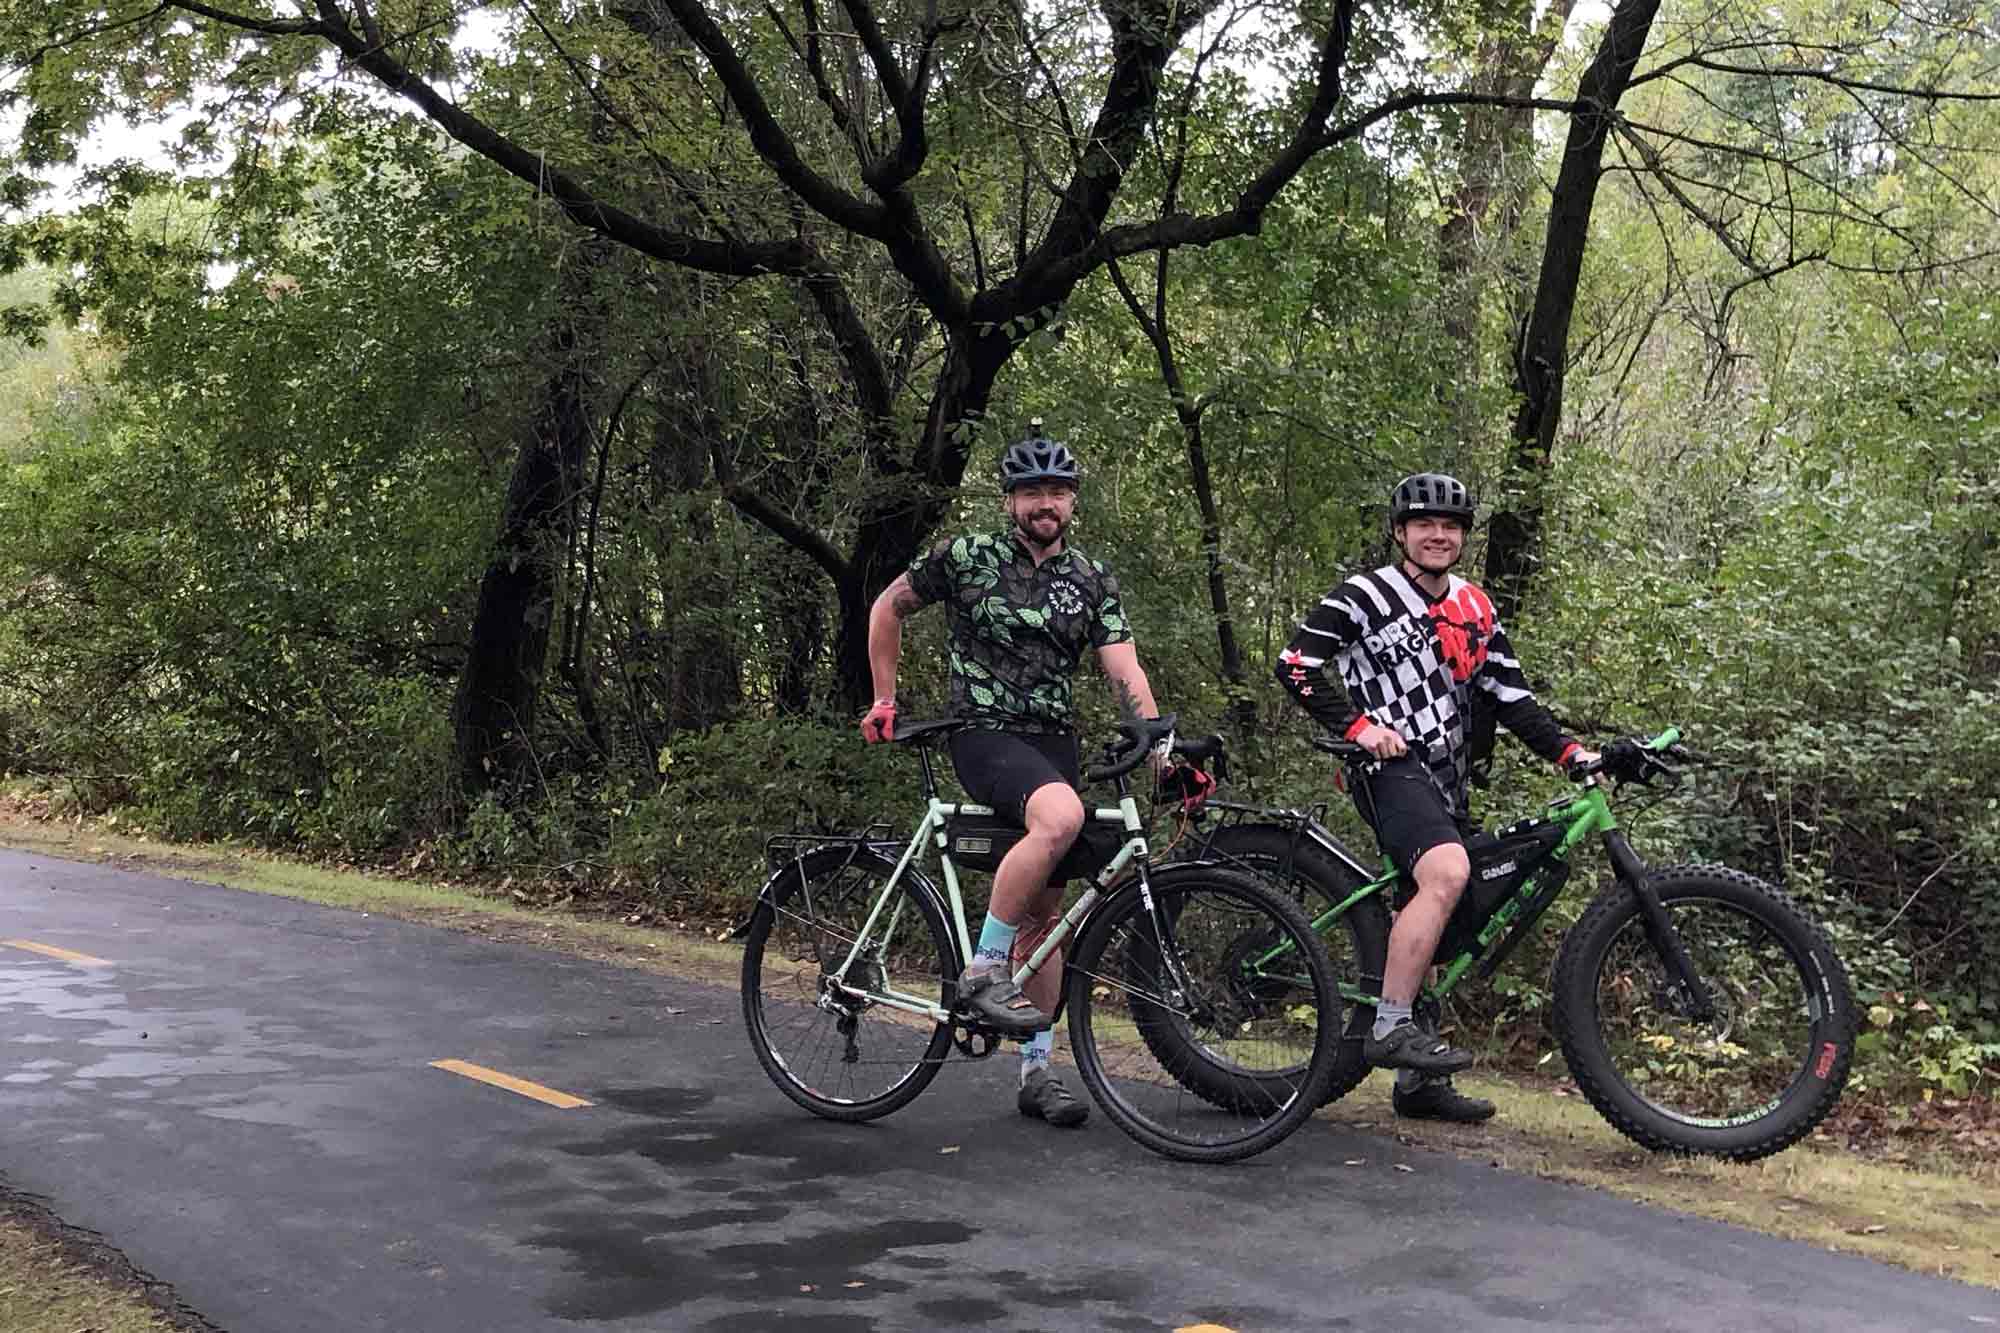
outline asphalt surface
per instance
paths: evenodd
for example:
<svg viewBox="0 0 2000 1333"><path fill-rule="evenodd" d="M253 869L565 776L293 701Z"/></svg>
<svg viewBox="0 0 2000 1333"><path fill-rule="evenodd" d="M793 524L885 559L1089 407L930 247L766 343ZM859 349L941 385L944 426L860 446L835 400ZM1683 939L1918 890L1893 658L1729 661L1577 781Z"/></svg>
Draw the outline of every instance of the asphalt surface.
<svg viewBox="0 0 2000 1333"><path fill-rule="evenodd" d="M1063 1133L1015 1114L1011 1058L948 1068L917 1103L870 1127L823 1123L782 1099L750 1054L733 992L346 911L0 850L0 1145L0 1178L103 1237L231 1333L491 1333L583 1327L630 1330L1228 1329L1434 1329L1865 1330L1975 1329L2000 1323L2000 1295L1313 1124L1274 1151L1235 1167L1185 1167L1151 1156L1101 1119ZM564 1109L432 1066L459 1060L590 1101ZM22 945L68 950L101 962L65 961Z"/></svg>

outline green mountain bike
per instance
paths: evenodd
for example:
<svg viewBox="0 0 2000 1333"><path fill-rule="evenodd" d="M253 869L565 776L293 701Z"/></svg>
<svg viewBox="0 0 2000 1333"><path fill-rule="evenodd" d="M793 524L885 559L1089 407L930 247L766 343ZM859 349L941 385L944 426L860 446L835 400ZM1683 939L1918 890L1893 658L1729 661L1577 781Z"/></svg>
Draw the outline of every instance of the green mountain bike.
<svg viewBox="0 0 2000 1333"><path fill-rule="evenodd" d="M1605 777L1636 784L1676 775L1677 729L1649 739L1614 742L1599 761L1578 772L1583 789L1549 806L1544 814L1468 840L1473 876L1439 943L1435 975L1418 1002L1434 1019L1444 999L1470 976L1490 977L1540 922L1569 879L1571 853L1588 838L1599 838L1616 876L1566 934L1557 953L1553 981L1553 1023L1570 1072L1591 1104L1619 1131L1647 1149L1751 1161L1776 1153L1809 1133L1834 1107L1848 1076L1858 1019L1846 973L1822 930L1774 887L1736 870L1706 864L1648 868L1618 826ZM1341 975L1343 1039L1328 1086L1328 1101L1347 1093L1369 1073L1360 1051L1379 999L1393 903L1411 887L1384 859L1371 869L1321 824L1318 810L1273 809L1212 800L1178 850L1185 859L1254 871L1301 901ZM1186 1052L1185 1083L1224 1098L1237 1081L1231 1071ZM1314 743L1355 770L1374 760L1356 744L1321 738ZM1260 978L1282 971L1283 957L1268 950L1245 953L1242 966ZM1181 747L1189 757L1222 769L1221 739Z"/></svg>

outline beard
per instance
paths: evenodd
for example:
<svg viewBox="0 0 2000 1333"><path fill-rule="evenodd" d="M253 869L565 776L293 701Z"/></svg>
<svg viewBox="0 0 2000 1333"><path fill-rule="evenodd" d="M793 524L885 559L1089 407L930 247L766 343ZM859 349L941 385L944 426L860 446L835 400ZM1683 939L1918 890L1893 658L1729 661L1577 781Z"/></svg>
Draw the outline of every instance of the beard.
<svg viewBox="0 0 2000 1333"><path fill-rule="evenodd" d="M1015 528L1024 540L1037 547L1046 549L1055 545L1065 538L1070 522L1051 510L1041 510L1024 514L1016 514L1013 518ZM1044 536L1052 527L1053 536Z"/></svg>

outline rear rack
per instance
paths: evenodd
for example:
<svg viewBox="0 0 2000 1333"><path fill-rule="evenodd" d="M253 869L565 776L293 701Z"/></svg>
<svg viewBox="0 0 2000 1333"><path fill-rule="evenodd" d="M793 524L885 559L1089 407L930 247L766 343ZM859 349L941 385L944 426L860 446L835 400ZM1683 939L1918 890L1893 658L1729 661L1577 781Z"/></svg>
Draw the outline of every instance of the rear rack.
<svg viewBox="0 0 2000 1333"><path fill-rule="evenodd" d="M765 840L764 851L767 866L773 870L815 849L831 847L846 847L854 850L891 848L900 852L901 844L894 839L891 823L878 820L859 832L840 833L797 830L771 836Z"/></svg>
<svg viewBox="0 0 2000 1333"><path fill-rule="evenodd" d="M1328 803L1320 802L1308 807L1267 807L1238 802L1211 799L1202 805L1200 813L1211 816L1187 834L1183 844L1187 855L1195 859L1222 860L1246 869L1235 857L1217 853L1212 846L1215 835L1227 828L1249 824L1270 825L1286 831L1292 836L1292 855L1307 829L1316 823L1323 823ZM1289 872L1289 853L1284 871Z"/></svg>

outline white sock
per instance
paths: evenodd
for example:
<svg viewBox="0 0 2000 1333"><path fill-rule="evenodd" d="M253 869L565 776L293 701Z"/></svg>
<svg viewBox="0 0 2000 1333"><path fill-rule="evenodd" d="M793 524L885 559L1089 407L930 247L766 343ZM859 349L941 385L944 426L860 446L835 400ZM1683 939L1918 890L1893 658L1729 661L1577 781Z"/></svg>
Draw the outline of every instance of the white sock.
<svg viewBox="0 0 2000 1333"><path fill-rule="evenodd" d="M1398 1026L1412 1020L1412 1007L1407 1004L1398 1005L1385 1000L1377 1005L1377 1013L1371 1033L1372 1039L1381 1040Z"/></svg>
<svg viewBox="0 0 2000 1333"><path fill-rule="evenodd" d="M1047 1069L1051 1062L1053 1047L1053 1029L1044 1029L1028 1040L1021 1043L1021 1053L1020 1083L1023 1087L1032 1073L1037 1069Z"/></svg>

